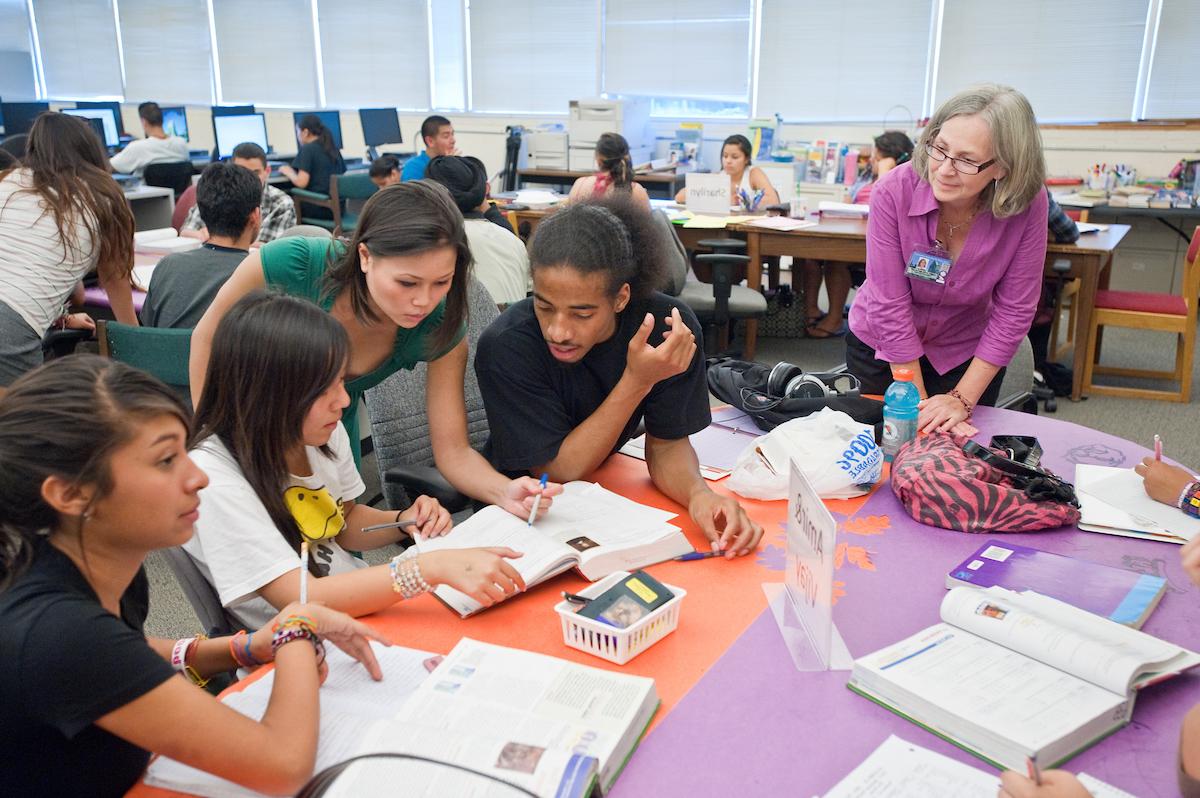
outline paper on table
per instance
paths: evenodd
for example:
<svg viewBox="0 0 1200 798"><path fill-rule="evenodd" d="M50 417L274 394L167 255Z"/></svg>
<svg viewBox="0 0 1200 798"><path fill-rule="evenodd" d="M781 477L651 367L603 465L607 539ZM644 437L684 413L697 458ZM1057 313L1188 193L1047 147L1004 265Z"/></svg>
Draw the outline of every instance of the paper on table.
<svg viewBox="0 0 1200 798"><path fill-rule="evenodd" d="M704 215L693 215L684 222L683 227L690 229L724 229L727 224L727 217Z"/></svg>
<svg viewBox="0 0 1200 798"><path fill-rule="evenodd" d="M770 217L760 217L748 222L749 225L788 232L799 229L818 226L819 222L813 220L795 219L784 216L772 216Z"/></svg>
<svg viewBox="0 0 1200 798"><path fill-rule="evenodd" d="M1174 535L1186 541L1200 534L1200 519L1189 516L1178 509L1151 499L1145 492L1142 478L1131 469L1118 468L1090 465L1078 465L1076 469L1076 489L1086 495L1087 502L1081 496L1081 523L1109 526L1114 523L1120 525L1124 519L1112 512L1124 515L1129 522L1124 528L1144 532Z"/></svg>
<svg viewBox="0 0 1200 798"><path fill-rule="evenodd" d="M743 411L731 407L713 412L711 424L703 430L688 437L699 461L699 470L704 479L712 481L720 480L731 473L742 450L762 432ZM645 434L626 442L619 452L645 461Z"/></svg>
<svg viewBox="0 0 1200 798"><path fill-rule="evenodd" d="M879 747L826 794L824 798L994 798L1000 782L995 774L985 772L890 735Z"/></svg>
<svg viewBox="0 0 1200 798"><path fill-rule="evenodd" d="M1076 777L1091 794L1093 798L1137 798L1133 794L1106 783L1095 777L1083 772L1079 772Z"/></svg>

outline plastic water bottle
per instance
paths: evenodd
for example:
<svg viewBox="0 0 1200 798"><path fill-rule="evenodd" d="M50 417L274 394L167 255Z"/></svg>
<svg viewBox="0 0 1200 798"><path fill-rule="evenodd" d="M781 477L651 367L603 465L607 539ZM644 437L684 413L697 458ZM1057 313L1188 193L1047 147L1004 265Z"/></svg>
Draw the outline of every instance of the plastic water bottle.
<svg viewBox="0 0 1200 798"><path fill-rule="evenodd" d="M919 392L913 382L914 376L911 369L901 368L893 371L894 382L886 390L884 397L882 446L886 461L891 462L899 449L907 442L915 438L917 431Z"/></svg>

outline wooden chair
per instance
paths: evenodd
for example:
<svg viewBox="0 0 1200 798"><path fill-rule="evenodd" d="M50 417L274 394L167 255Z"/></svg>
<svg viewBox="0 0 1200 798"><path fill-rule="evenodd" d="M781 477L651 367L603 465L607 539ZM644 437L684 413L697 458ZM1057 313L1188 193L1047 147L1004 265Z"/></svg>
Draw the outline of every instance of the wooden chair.
<svg viewBox="0 0 1200 798"><path fill-rule="evenodd" d="M1074 298L1079 292L1081 281L1077 278L1068 280L1064 278L1057 294L1054 314L1051 324L1047 360L1057 362L1067 353L1073 351L1077 309ZM1065 210L1066 216L1077 222L1087 222L1089 218L1089 210ZM1060 346L1058 342L1060 321L1065 310L1068 316L1066 339ZM1069 272L1069 261L1067 267Z"/></svg>
<svg viewBox="0 0 1200 798"><path fill-rule="evenodd" d="M1200 227L1196 227L1186 256L1181 295L1107 290L1098 291L1090 325L1082 392L1125 397L1165 400L1186 403L1190 401L1197 319L1197 296L1200 291ZM1101 326L1114 326L1176 333L1177 339L1174 371L1163 371L1099 366L1099 334ZM1093 383L1093 374L1100 374L1176 381L1180 385L1177 391L1157 390L1099 385Z"/></svg>

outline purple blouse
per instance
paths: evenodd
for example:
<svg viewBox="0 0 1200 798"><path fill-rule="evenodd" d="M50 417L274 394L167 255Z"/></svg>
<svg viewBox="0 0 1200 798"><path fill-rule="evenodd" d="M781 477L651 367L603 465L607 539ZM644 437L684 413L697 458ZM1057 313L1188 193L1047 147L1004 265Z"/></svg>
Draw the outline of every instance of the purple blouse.
<svg viewBox="0 0 1200 798"><path fill-rule="evenodd" d="M1047 241L1047 192L1039 192L1024 213L997 220L988 209L980 211L970 230L962 251L955 260L944 285L905 276L905 266L912 251L933 246L940 212L931 187L917 175L908 162L887 173L872 189L867 239L867 279L856 295L849 318L849 327L862 342L874 348L876 358L893 363L913 361L924 355L940 375L975 357L997 366L1007 366L1021 341L1028 333L1040 298Z"/></svg>

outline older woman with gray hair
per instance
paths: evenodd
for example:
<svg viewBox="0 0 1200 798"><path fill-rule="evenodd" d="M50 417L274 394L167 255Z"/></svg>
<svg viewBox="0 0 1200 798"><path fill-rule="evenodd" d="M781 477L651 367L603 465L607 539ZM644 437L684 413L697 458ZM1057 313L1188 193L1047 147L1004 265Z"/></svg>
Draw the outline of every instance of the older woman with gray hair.
<svg viewBox="0 0 1200 798"><path fill-rule="evenodd" d="M1004 370L1031 326L1040 295L1046 247L1047 198L1043 185L1045 169L1040 136L1033 111L1025 96L1008 86L982 85L958 93L939 108L920 137L912 161L893 169L877 184L872 195L867 242L867 278L852 307L845 359L850 371L862 379L864 392L884 393L894 368L911 368L922 398L917 428L923 431L951 431L972 436L977 431L970 423L974 406L995 404Z"/></svg>

